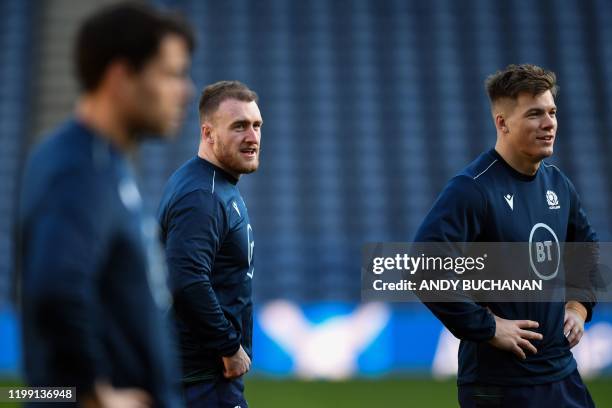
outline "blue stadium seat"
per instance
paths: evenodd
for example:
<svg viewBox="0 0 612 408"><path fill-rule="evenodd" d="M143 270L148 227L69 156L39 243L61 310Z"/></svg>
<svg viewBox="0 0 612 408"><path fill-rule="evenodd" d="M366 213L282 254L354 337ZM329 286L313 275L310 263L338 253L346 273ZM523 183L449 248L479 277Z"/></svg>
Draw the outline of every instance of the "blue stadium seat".
<svg viewBox="0 0 612 408"><path fill-rule="evenodd" d="M195 24L198 40L192 73L197 88L222 79L240 79L258 92L264 120L261 170L243 178L240 185L254 224L256 247L255 300L286 298L301 302L332 299L354 301L359 299L361 244L370 241L410 241L444 183L482 150L494 145L496 136L483 86L484 77L509 63L532 62L556 70L562 88L558 98L560 127L554 162L572 178L603 241L612 238L611 200L612 144L607 138L612 128L612 42L612 4L608 1L548 0L534 4L526 0L500 2L436 0L421 2L359 0L293 2L281 0L243 1L228 3L190 0L155 2L181 8ZM0 2L0 79L4 85L0 91L0 209L11 212L15 190L16 158L23 147L19 136L24 134L28 97L23 91L30 62L27 48L31 14L28 2L10 0ZM196 153L199 137L197 108L193 106L177 143L151 143L140 152L137 168L145 201L151 211L155 211L165 180L180 164ZM10 227L6 214L1 214L0 233L6 238ZM10 253L10 239L0 239L0 255ZM10 269L0 263L0 282L5 282ZM6 284L0 284L0 301L8 295Z"/></svg>

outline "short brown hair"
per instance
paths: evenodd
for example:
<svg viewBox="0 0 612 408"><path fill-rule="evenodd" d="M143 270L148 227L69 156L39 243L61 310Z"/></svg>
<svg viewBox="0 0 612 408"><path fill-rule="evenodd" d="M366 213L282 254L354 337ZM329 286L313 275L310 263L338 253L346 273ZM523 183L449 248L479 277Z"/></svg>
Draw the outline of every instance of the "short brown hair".
<svg viewBox="0 0 612 408"><path fill-rule="evenodd" d="M556 83L556 76L554 72L546 70L538 66L530 64L508 65L504 70L497 72L489 76L485 81L485 85L491 104L502 98L507 98L516 99L519 93L528 92L535 96L549 90L555 98L559 89Z"/></svg>
<svg viewBox="0 0 612 408"><path fill-rule="evenodd" d="M200 120L201 122L206 118L214 114L217 110L222 102L228 99L234 99L246 102L258 102L258 97L256 93L250 89L244 84L238 81L219 81L204 88L201 95L199 103L199 108Z"/></svg>

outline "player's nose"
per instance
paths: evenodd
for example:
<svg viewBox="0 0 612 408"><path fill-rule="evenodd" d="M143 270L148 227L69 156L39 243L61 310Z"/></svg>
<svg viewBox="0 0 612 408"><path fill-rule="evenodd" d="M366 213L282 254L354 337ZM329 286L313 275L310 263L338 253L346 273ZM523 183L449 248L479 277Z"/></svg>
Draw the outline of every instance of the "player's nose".
<svg viewBox="0 0 612 408"><path fill-rule="evenodd" d="M258 143L258 133L256 129L255 130L253 126L250 126L248 130L245 133L245 142L252 143Z"/></svg>
<svg viewBox="0 0 612 408"><path fill-rule="evenodd" d="M541 127L544 129L551 129L555 127L556 122L555 118L548 114L546 114L543 119L541 123Z"/></svg>

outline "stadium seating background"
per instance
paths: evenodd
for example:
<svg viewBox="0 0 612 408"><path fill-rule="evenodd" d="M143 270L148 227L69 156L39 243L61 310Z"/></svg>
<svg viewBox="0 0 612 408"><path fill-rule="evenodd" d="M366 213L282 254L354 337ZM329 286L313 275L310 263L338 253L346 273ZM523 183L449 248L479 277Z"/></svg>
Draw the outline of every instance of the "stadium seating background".
<svg viewBox="0 0 612 408"><path fill-rule="evenodd" d="M256 242L256 301L283 297L302 302L326 300L359 300L360 246L365 242L411 240L426 212L447 180L484 150L495 145L495 134L483 85L485 77L508 64L530 62L556 71L561 89L559 96L559 133L553 162L566 172L577 186L585 207L602 240L611 240L611 209L612 142L609 137L612 123L612 3L605 1L418 1L249 1L222 2L172 1L196 22L198 45L192 76L199 87L221 79L241 79L259 93L264 122L260 171L241 180L240 186L253 222ZM178 144L145 148L140 156L143 192L154 210L167 176L185 160L195 154L199 136L195 106Z"/></svg>
<svg viewBox="0 0 612 408"><path fill-rule="evenodd" d="M197 88L221 79L240 79L258 92L264 121L260 170L239 182L254 226L256 247L255 300L260 306L280 297L305 306L331 301L354 306L359 301L361 244L376 241L409 241L446 180L485 149L494 145L495 135L483 86L484 77L507 64L527 62L542 65L557 72L561 90L558 99L560 128L553 161L573 179L590 218L603 241L611 240L612 154L612 24L612 3L605 0L484 1L316 0L302 2L278 0L216 2L192 0L156 1L157 5L181 9L196 26L198 41L192 73ZM9 310L13 265L12 227L20 172L26 154L41 135L32 125L42 113L32 108L39 100L49 96L32 92L41 44L33 44L37 23L45 15L29 1L1 0L0 5L0 255L0 307ZM195 102L180 136L175 144L148 143L135 158L147 210L154 212L165 181L172 171L194 154L199 140ZM418 305L398 307L409 311Z"/></svg>

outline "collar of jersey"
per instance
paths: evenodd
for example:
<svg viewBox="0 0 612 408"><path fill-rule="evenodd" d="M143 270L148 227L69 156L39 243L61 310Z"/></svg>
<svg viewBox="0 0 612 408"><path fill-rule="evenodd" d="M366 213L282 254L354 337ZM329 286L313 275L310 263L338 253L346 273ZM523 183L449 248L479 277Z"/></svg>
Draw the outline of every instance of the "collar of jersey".
<svg viewBox="0 0 612 408"><path fill-rule="evenodd" d="M502 164L513 177L520 180L525 181L533 181L537 176L540 171L541 165L538 169L534 175L527 175L519 172L515 169L503 159L501 155L493 148L492 148L489 153Z"/></svg>
<svg viewBox="0 0 612 408"><path fill-rule="evenodd" d="M212 169L216 172L216 174L220 175L224 178L230 183L234 185L238 184L238 179L223 169L202 158L198 156L196 156L196 160L202 164L202 165L207 166Z"/></svg>

